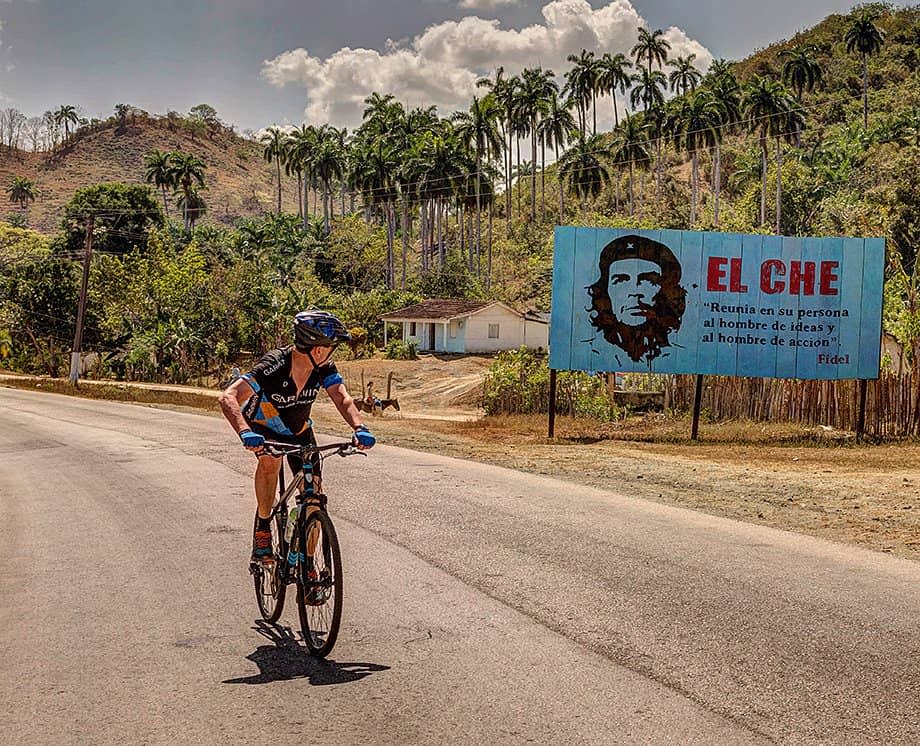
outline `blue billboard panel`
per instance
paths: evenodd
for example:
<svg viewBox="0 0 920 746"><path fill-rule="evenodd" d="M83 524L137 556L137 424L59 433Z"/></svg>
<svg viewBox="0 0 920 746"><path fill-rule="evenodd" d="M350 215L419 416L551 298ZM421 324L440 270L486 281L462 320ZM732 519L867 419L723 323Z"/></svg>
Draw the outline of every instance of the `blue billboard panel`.
<svg viewBox="0 0 920 746"><path fill-rule="evenodd" d="M556 227L549 365L558 370L683 373L814 379L877 378L879 370L885 239L807 238L728 233Z"/></svg>

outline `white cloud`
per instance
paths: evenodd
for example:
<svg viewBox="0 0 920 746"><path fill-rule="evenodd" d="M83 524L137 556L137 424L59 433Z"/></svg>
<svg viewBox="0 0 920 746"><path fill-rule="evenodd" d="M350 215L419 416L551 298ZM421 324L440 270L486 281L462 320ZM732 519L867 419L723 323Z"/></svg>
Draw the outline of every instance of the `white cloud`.
<svg viewBox="0 0 920 746"><path fill-rule="evenodd" d="M599 53L627 53L636 41L638 29L646 24L629 0L613 0L601 8L592 9L587 0L551 0L542 8L543 22L519 29L502 29L500 21L473 16L433 25L407 43L399 44L388 40L384 51L344 48L321 60L302 48L284 52L263 64L262 75L274 85L298 84L305 87L308 103L305 113L307 122L354 126L360 122L364 99L374 91L393 94L408 107L436 105L442 115L467 106L472 95L477 92L475 81L501 65L512 75L525 67L539 65L561 74L570 67L565 57L584 48ZM698 65L704 69L713 58L707 49L674 26L665 31L673 57L696 53ZM601 109L599 122L606 122L608 111Z"/></svg>
<svg viewBox="0 0 920 746"><path fill-rule="evenodd" d="M494 10L501 7L519 5L519 0L460 0L458 4L458 8L476 10Z"/></svg>

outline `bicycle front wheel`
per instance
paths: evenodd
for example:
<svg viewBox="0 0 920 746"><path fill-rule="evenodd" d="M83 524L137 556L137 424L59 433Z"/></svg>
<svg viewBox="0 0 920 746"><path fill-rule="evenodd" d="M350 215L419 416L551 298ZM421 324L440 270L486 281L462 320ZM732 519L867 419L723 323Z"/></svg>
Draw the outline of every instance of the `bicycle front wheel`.
<svg viewBox="0 0 920 746"><path fill-rule="evenodd" d="M297 601L302 633L307 647L312 655L322 657L328 655L335 643L340 626L343 597L342 569L340 548L333 524L327 513L322 510L313 510L301 525L300 546L304 556L298 566Z"/></svg>
<svg viewBox="0 0 920 746"><path fill-rule="evenodd" d="M272 623L277 622L281 615L284 606L286 586L283 574L285 566L282 543L286 517L282 511L277 511L272 522L272 550L274 562L254 565L252 569L258 606L263 619Z"/></svg>

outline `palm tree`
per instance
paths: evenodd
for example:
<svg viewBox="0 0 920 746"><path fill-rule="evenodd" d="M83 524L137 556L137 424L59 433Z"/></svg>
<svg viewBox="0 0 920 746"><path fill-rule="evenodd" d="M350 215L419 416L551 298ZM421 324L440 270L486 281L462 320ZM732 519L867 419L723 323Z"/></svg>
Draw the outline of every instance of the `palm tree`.
<svg viewBox="0 0 920 746"><path fill-rule="evenodd" d="M691 96L681 98L674 109L673 125L671 129L674 146L677 150L684 149L691 157L691 193L690 230L696 223L699 194L699 175L698 160L700 150L713 147L721 138L721 125L723 121L723 110L717 101L708 90L695 91Z"/></svg>
<svg viewBox="0 0 920 746"><path fill-rule="evenodd" d="M570 107L560 102L557 94L554 92L548 100L545 112L538 125L538 134L542 143L553 148L555 158L558 162L559 154L559 147L564 148L576 127ZM559 189L559 223L564 224L564 199L563 182L561 175L557 174Z"/></svg>
<svg viewBox="0 0 920 746"><path fill-rule="evenodd" d="M378 208L383 214L386 227L387 251L387 289L395 288L395 254L394 250L395 230L395 204L397 193L394 178L398 165L398 159L393 146L381 138L376 138L368 145L359 138L355 148L355 161L356 169L354 183L369 204Z"/></svg>
<svg viewBox="0 0 920 746"><path fill-rule="evenodd" d="M804 91L811 92L817 83L822 80L823 72L814 55L816 48L812 45L799 45L789 49L781 51L779 56L785 59L782 70L782 76L783 82L791 86L795 92L797 101L801 104Z"/></svg>
<svg viewBox="0 0 920 746"><path fill-rule="evenodd" d="M629 214L631 218L634 211L634 200L633 177L635 167L646 164L650 159L647 148L649 141L648 137L649 131L644 114L626 114L620 125L614 132L614 140L611 150L612 162L618 165L624 165L628 167Z"/></svg>
<svg viewBox="0 0 920 746"><path fill-rule="evenodd" d="M653 62L657 62L660 71L666 61L671 47L670 43L664 38L664 33L660 28L651 33L647 28L640 28L638 34L638 41L630 51L630 55L635 59L637 67L641 66L642 61L646 59L648 73L651 74Z"/></svg>
<svg viewBox="0 0 920 746"><path fill-rule="evenodd" d="M477 81L477 86L489 88L497 103L502 109L504 116L501 122L501 128L504 136L507 136L507 144L503 166L505 182L506 214L506 225L510 233L512 216L511 189L511 168L514 112L517 88L520 83L518 77L504 78L504 69L500 65L496 70L494 82L484 78Z"/></svg>
<svg viewBox="0 0 920 746"><path fill-rule="evenodd" d="M282 209L281 202L282 198L281 181L281 166L287 163L289 151L287 135L277 127L270 127L260 138L260 142L263 146L263 157L266 162L275 162L276 166L277 190L277 211L279 215Z"/></svg>
<svg viewBox="0 0 920 746"><path fill-rule="evenodd" d="M690 54L685 57L678 57L674 60L668 60L667 65L674 68L668 77L670 85L671 91L675 92L679 89L682 96L685 96L688 88L693 92L702 79L702 75L696 68L693 63L696 58L696 54Z"/></svg>
<svg viewBox="0 0 920 746"><path fill-rule="evenodd" d="M145 156L145 181L152 184L162 192L166 216L169 216L167 189L174 189L175 185L170 174L171 162L169 153L157 150L153 150Z"/></svg>
<svg viewBox="0 0 920 746"><path fill-rule="evenodd" d="M324 226L328 234L330 227L332 209L331 198L331 187L334 182L342 177L345 166L345 152L339 136L339 131L328 125L323 125L318 132L318 142L314 151L311 165L314 173L320 181L322 192Z"/></svg>
<svg viewBox="0 0 920 746"><path fill-rule="evenodd" d="M621 52L613 56L606 52L598 63L597 85L599 93L610 95L613 102L615 121L615 126L619 126L618 108L616 98L617 90L624 95L633 82L629 70L633 65Z"/></svg>
<svg viewBox="0 0 920 746"><path fill-rule="evenodd" d="M68 142L70 135L70 124L77 125L80 120L76 107L71 105L62 105L58 110L54 112L54 117L57 125L63 125L65 132L64 142Z"/></svg>
<svg viewBox="0 0 920 746"><path fill-rule="evenodd" d="M9 196L9 201L19 203L22 210L25 211L27 202L34 202L36 196L35 189L35 185L33 181L21 176L15 176L6 190Z"/></svg>
<svg viewBox="0 0 920 746"><path fill-rule="evenodd" d="M206 210L206 205L203 198L198 190L193 188L186 192L181 193L177 200L177 206L185 217L186 223L186 230L191 231L194 227L195 222L205 214Z"/></svg>
<svg viewBox="0 0 920 746"><path fill-rule="evenodd" d="M637 108L640 102L644 104L645 112L656 106L664 106L664 91L667 86L667 80L664 74L659 70L651 71L642 68L632 79L635 85L630 92L630 102L633 108Z"/></svg>
<svg viewBox="0 0 920 746"><path fill-rule="evenodd" d="M713 161L714 226L719 227L719 219L721 184L721 139L738 124L741 118L741 89L737 79L727 63L722 60L715 60L711 65L704 80L705 87L713 97L721 110L720 137L715 141Z"/></svg>
<svg viewBox="0 0 920 746"><path fill-rule="evenodd" d="M473 150L475 161L475 193L476 225L475 254L477 264L481 255L481 191L483 163L490 161L492 153L496 153L503 148L502 138L498 128L498 121L501 114L501 109L493 95L489 94L481 99L474 96L468 112L458 112L452 117L456 134L468 151ZM473 251L471 251L469 268L472 272L474 266Z"/></svg>
<svg viewBox="0 0 920 746"><path fill-rule="evenodd" d="M587 198L598 195L609 178L609 172L601 159L609 156L609 151L601 135L594 135L587 138L580 132L572 147L563 154L559 161L559 176L579 195L583 218L587 212Z"/></svg>
<svg viewBox="0 0 920 746"><path fill-rule="evenodd" d="M536 220L536 167L538 133L537 128L539 118L545 114L550 96L558 93L558 87L554 80L554 75L552 70L536 69L523 69L521 76L521 84L518 97L518 111L526 126L531 142L531 222Z"/></svg>
<svg viewBox="0 0 920 746"><path fill-rule="evenodd" d="M858 52L862 60L864 128L868 128L868 57L879 52L884 41L884 32L876 26L875 21L879 17L875 11L864 8L851 18L851 24L845 34L844 39L848 53Z"/></svg>
<svg viewBox="0 0 920 746"><path fill-rule="evenodd" d="M776 231L780 233L782 188L781 184L781 139L791 141L795 134L805 126L802 111L791 94L780 82L764 77L756 76L752 82L748 84L743 102L743 109L750 131L758 133L761 150L761 193L760 224L764 225L766 221L766 199L767 157L768 138L772 136L776 141L777 173L776 200Z"/></svg>
<svg viewBox="0 0 920 746"><path fill-rule="evenodd" d="M576 104L579 114L579 124L583 139L587 134L587 111L589 104L593 102L598 88L599 61L595 59L594 53L583 49L579 55L569 55L566 60L574 65L565 75L566 82L562 93ZM594 132L596 133L596 114L595 116Z"/></svg>
<svg viewBox="0 0 920 746"><path fill-rule="evenodd" d="M288 164L298 175L302 175L303 188L301 213L303 227L306 231L309 222L309 188L313 185L312 166L312 160L317 141L317 131L314 126L305 124L289 133Z"/></svg>
<svg viewBox="0 0 920 746"><path fill-rule="evenodd" d="M204 186L204 173L207 168L206 164L197 156L176 151L169 154L170 162L168 177L182 192L182 206L185 230L191 230L192 225L199 215L192 217L189 211L196 209L196 200L193 194L196 182L200 188Z"/></svg>

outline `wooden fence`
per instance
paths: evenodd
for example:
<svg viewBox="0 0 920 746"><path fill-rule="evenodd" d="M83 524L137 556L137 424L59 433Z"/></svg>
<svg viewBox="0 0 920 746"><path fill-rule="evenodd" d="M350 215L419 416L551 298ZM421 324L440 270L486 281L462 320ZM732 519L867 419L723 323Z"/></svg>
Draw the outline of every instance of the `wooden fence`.
<svg viewBox="0 0 920 746"><path fill-rule="evenodd" d="M858 387L856 381L826 381L738 378L707 376L704 381L701 407L711 422L745 418L753 421L792 422L809 425L825 425L844 430L855 430L858 407ZM878 437L899 437L920 435L920 375L901 375L883 374L880 379L868 382L864 431L866 435ZM696 376L666 376L664 380L665 407L679 411L692 411Z"/></svg>
<svg viewBox="0 0 920 746"><path fill-rule="evenodd" d="M706 420L716 422L744 419L753 421L798 423L805 425L826 425L842 430L855 431L858 408L858 386L856 381L824 381L705 376L701 406ZM880 379L867 382L867 390L864 434L869 437L892 438L920 435L920 373L896 375L885 373ZM535 384L522 381L520 388L509 388L492 402L492 413L547 413L549 386L545 380ZM696 376L688 375L658 376L657 383L663 388L665 409L680 412L692 412ZM582 396L598 395L597 388L577 379L560 382L557 392L556 414L574 416Z"/></svg>

